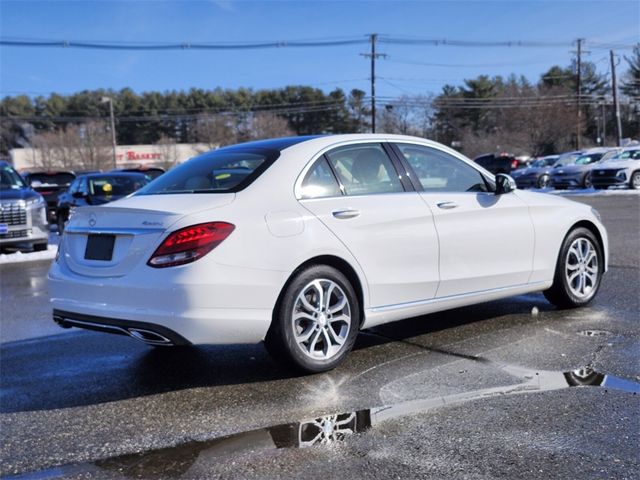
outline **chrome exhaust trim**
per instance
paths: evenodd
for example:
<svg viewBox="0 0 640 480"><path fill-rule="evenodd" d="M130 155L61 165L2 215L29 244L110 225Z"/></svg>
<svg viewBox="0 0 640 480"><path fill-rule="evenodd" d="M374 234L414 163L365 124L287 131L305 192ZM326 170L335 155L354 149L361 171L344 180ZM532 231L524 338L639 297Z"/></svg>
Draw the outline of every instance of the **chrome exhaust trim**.
<svg viewBox="0 0 640 480"><path fill-rule="evenodd" d="M141 329L137 328L129 328L128 333L131 337L150 345L161 345L170 346L174 343L169 339L158 333L150 330Z"/></svg>

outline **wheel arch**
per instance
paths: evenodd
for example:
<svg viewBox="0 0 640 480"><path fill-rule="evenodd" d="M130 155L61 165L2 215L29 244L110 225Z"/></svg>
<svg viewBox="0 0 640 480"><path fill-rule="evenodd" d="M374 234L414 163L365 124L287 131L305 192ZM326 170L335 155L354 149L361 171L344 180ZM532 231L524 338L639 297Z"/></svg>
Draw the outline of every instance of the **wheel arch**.
<svg viewBox="0 0 640 480"><path fill-rule="evenodd" d="M278 312L279 305L281 304L283 296L288 287L297 274L304 269L313 265L327 265L336 269L346 276L355 291L357 299L359 303L360 311L359 326L363 325L365 316L364 311L365 307L364 300L365 291L364 293L363 283L358 274L351 264L342 258L334 255L319 255L306 260L294 269L287 279L280 291L273 309L272 322Z"/></svg>
<svg viewBox="0 0 640 480"><path fill-rule="evenodd" d="M599 228L592 222L588 220L580 220L572 225L568 230L564 238L565 238L574 230L578 228L585 228L591 232L595 236L598 241L598 245L599 251L601 255L604 260L605 268L605 272L608 264L608 260L607 253L605 247L605 241Z"/></svg>

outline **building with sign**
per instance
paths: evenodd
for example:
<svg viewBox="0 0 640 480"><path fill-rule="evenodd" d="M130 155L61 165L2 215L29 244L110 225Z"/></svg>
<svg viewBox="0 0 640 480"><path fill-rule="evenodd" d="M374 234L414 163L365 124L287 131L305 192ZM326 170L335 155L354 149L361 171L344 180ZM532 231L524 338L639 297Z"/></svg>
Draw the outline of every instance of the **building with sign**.
<svg viewBox="0 0 640 480"><path fill-rule="evenodd" d="M115 168L145 167L158 166L168 169L193 157L212 149L208 144L155 144L153 145L121 145L116 147L115 166L113 160L113 151L111 147L100 147L99 157L92 152L97 160L93 162L88 161L82 157L88 152L68 148L49 151L33 148L18 148L10 150L10 159L16 169L20 171L29 171L47 169L66 169L70 170L93 169L109 170Z"/></svg>

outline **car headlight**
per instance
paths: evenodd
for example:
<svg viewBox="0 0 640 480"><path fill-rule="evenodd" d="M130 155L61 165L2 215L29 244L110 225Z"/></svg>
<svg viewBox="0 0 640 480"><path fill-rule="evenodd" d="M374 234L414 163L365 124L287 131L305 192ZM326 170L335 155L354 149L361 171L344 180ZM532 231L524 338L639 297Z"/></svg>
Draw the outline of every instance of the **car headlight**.
<svg viewBox="0 0 640 480"><path fill-rule="evenodd" d="M594 208L592 206L591 211L593 214L598 220L598 221L602 222L601 216L599 212Z"/></svg>
<svg viewBox="0 0 640 480"><path fill-rule="evenodd" d="M45 201L43 197L39 195L38 196L30 199L26 201L26 207L29 208L37 208L43 206L45 206Z"/></svg>

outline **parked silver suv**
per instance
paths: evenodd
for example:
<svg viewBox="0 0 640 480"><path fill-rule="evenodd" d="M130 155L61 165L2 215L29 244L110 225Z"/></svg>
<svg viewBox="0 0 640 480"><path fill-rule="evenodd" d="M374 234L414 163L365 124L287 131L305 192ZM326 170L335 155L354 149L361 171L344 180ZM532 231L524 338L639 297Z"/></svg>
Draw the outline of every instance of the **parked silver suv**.
<svg viewBox="0 0 640 480"><path fill-rule="evenodd" d="M0 161L0 247L11 246L32 246L35 251L42 251L47 249L48 241L48 227L46 215L46 203L41 195L29 187L11 165L4 161Z"/></svg>
<svg viewBox="0 0 640 480"><path fill-rule="evenodd" d="M613 186L627 186L632 189L640 189L640 146L627 148L609 160L602 163L590 171L590 181L595 188L600 189L604 189Z"/></svg>

